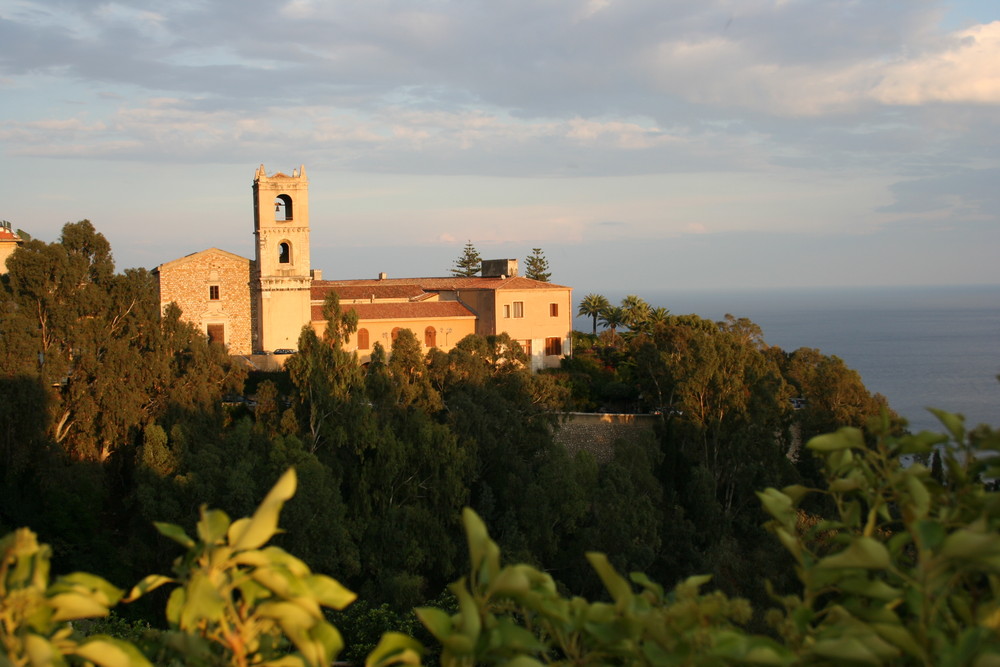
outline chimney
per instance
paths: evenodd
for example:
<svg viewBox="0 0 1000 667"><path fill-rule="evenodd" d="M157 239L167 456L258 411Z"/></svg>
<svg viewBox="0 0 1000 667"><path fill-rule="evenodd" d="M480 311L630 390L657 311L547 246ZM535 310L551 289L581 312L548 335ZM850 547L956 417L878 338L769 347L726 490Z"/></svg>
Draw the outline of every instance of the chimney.
<svg viewBox="0 0 1000 667"><path fill-rule="evenodd" d="M382 281L387 279L387 273L385 272L380 272L378 275L378 280Z"/></svg>
<svg viewBox="0 0 1000 667"><path fill-rule="evenodd" d="M480 275L484 278L497 278L516 277L518 274L518 259L494 259L492 260L483 260L481 264L481 270Z"/></svg>

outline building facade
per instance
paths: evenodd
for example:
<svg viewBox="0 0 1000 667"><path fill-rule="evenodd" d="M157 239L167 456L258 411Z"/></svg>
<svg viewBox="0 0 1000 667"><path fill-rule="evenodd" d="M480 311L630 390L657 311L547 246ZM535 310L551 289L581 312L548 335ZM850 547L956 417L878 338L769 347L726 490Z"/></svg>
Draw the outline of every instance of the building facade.
<svg viewBox="0 0 1000 667"><path fill-rule="evenodd" d="M329 293L336 293L344 310L358 313L358 330L345 345L366 363L376 342L388 350L399 331L410 328L425 349L449 350L467 334L487 335L505 333L522 345L535 369L558 366L560 358L571 353L572 288L520 277L516 260L484 260L481 277L389 278L384 274L372 280L322 280L321 272L311 268L308 184L304 166L287 175L280 172L269 176L261 164L252 183L256 258L251 260L215 248L198 252L156 267L162 310L172 302L180 306L184 318L203 330L214 341L226 345L231 354L248 355L294 350L303 327L308 325L321 334L326 324L321 311Z"/></svg>
<svg viewBox="0 0 1000 667"><path fill-rule="evenodd" d="M7 260L13 253L23 242L19 235L11 228L11 224L6 221L0 221L0 275L7 272L6 264Z"/></svg>

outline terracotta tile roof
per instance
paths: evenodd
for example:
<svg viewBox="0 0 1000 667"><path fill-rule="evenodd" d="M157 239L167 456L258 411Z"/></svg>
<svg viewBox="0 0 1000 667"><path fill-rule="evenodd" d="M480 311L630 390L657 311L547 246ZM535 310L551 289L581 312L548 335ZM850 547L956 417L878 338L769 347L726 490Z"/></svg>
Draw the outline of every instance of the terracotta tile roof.
<svg viewBox="0 0 1000 667"><path fill-rule="evenodd" d="M0 241L12 241L16 242L21 240L19 236L14 232L10 229L5 227L0 227Z"/></svg>
<svg viewBox="0 0 1000 667"><path fill-rule="evenodd" d="M318 301L324 300L328 292L335 291L341 300L352 300L371 299L374 295L374 299L412 299L425 297L425 291L417 284L380 284L378 280L372 285L334 284L330 281L313 281L311 291L311 299Z"/></svg>
<svg viewBox="0 0 1000 667"><path fill-rule="evenodd" d="M400 302L345 304L344 311L356 311L360 320L424 319L443 318L475 318L474 314L461 304L453 300L424 302ZM323 321L322 305L312 305L312 321Z"/></svg>
<svg viewBox="0 0 1000 667"><path fill-rule="evenodd" d="M342 280L332 281L321 281L325 284L332 286L368 287L378 285L415 285L426 291L444 291L486 289L492 290L505 289L570 289L566 286L534 280L522 277L500 278L462 277L426 277L422 278Z"/></svg>

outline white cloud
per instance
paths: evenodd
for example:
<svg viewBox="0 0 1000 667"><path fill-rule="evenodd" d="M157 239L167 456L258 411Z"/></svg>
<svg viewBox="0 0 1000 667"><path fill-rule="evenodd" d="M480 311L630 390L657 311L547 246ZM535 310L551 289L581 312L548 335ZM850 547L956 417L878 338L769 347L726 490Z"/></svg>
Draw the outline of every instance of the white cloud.
<svg viewBox="0 0 1000 667"><path fill-rule="evenodd" d="M885 104L916 105L938 102L957 103L1000 104L1000 20L954 33L940 50L890 64L885 69L883 79L872 92L874 98Z"/></svg>

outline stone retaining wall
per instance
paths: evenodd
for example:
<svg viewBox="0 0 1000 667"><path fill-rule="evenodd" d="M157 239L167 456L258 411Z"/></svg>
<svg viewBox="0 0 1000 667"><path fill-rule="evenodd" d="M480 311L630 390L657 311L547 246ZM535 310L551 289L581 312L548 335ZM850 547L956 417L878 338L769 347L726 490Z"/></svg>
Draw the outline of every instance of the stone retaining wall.
<svg viewBox="0 0 1000 667"><path fill-rule="evenodd" d="M613 457L615 441L624 440L628 441L637 440L647 433L651 435L658 416L645 414L564 413L561 425L555 436L556 441L563 446L572 454L582 450L589 451L599 463L608 463Z"/></svg>

